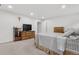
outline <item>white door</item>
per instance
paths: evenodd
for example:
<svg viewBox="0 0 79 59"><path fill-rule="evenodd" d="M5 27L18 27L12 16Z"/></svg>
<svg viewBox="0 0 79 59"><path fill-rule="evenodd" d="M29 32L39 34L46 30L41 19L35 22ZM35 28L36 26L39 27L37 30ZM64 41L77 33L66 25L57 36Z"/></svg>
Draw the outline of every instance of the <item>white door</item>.
<svg viewBox="0 0 79 59"><path fill-rule="evenodd" d="M41 22L37 22L37 32L40 33L41 31Z"/></svg>

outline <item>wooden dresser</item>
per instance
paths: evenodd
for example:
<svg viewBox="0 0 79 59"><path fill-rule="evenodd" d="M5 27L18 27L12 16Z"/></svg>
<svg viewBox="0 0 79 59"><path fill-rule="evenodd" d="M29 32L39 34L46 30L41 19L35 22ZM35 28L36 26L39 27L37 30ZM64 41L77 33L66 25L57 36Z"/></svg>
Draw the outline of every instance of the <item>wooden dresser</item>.
<svg viewBox="0 0 79 59"><path fill-rule="evenodd" d="M33 31L22 31L21 34L21 40L30 39L31 38L35 38L35 32Z"/></svg>

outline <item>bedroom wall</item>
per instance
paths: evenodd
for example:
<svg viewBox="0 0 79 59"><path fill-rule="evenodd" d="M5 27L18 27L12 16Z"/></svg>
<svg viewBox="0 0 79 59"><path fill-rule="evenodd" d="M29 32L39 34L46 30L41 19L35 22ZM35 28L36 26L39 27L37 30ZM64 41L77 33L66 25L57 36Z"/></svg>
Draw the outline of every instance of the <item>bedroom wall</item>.
<svg viewBox="0 0 79 59"><path fill-rule="evenodd" d="M56 26L62 26L66 28L64 29L69 28L71 28L69 27L76 25L74 24L79 24L79 15L77 14L78 15L74 14L76 15L71 15L67 16L57 17L50 19L48 19L42 22L42 28L41 28L43 33L52 33L53 32L53 28Z"/></svg>
<svg viewBox="0 0 79 59"><path fill-rule="evenodd" d="M6 42L13 41L13 27L22 27L22 24L32 24L33 31L34 29L36 31L37 26L36 28L36 23L37 21L33 19L27 18L29 17L21 16L21 21L19 23L18 18L19 15L13 14L8 12L2 11L0 11L0 43Z"/></svg>

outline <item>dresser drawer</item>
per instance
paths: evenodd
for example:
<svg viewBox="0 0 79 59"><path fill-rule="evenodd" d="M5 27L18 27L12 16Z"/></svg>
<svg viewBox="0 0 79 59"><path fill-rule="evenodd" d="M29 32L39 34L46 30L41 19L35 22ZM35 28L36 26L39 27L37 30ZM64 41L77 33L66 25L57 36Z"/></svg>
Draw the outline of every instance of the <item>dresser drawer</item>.
<svg viewBox="0 0 79 59"><path fill-rule="evenodd" d="M34 38L35 36L35 32L33 31L29 31L27 32L23 32L22 31L21 36L23 40L26 39Z"/></svg>

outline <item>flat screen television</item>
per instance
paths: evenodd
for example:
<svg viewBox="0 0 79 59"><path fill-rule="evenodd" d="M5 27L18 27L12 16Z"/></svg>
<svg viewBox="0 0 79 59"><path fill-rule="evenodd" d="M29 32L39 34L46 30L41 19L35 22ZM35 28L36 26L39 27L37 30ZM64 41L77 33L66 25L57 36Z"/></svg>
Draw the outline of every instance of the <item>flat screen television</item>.
<svg viewBox="0 0 79 59"><path fill-rule="evenodd" d="M30 24L23 24L23 31L31 31L32 29L32 25Z"/></svg>

